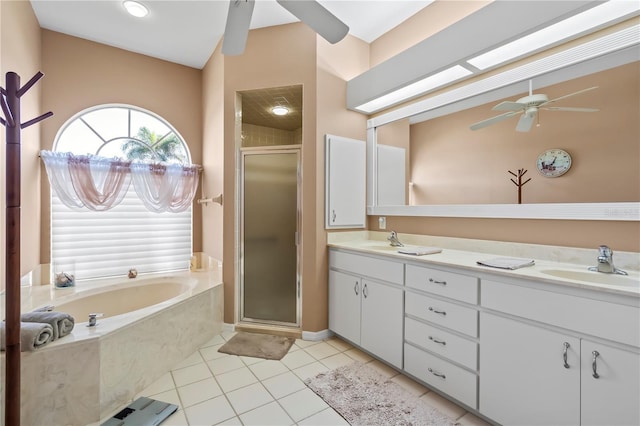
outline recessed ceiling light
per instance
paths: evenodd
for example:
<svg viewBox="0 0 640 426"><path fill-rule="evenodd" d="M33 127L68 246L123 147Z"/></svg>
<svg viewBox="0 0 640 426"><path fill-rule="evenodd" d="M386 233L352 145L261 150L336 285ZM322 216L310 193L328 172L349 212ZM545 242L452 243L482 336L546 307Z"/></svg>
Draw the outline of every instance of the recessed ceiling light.
<svg viewBox="0 0 640 426"><path fill-rule="evenodd" d="M279 116L287 115L289 113L289 109L285 107L281 106L277 106L272 108L272 113Z"/></svg>
<svg viewBox="0 0 640 426"><path fill-rule="evenodd" d="M140 17L138 18L145 17L148 13L148 9L142 4L136 1L131 0L127 0L122 3L128 13L135 17Z"/></svg>

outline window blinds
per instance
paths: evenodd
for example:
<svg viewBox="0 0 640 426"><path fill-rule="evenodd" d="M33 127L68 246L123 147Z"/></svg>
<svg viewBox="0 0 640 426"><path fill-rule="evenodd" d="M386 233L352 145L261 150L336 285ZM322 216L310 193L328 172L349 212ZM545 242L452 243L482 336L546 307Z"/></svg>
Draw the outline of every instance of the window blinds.
<svg viewBox="0 0 640 426"><path fill-rule="evenodd" d="M126 275L129 269L134 268L140 273L162 272L188 269L192 252L192 207L180 213L155 213L147 210L131 185L122 202L111 210L98 212L85 209L76 210L65 206L54 192L52 196L51 211L51 248L53 269L55 273L65 272L74 274L77 280Z"/></svg>

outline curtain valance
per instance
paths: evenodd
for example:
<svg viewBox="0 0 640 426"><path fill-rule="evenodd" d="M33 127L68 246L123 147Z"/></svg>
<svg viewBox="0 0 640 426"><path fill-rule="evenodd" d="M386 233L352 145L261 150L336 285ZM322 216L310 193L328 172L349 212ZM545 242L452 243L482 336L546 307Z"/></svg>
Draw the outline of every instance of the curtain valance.
<svg viewBox="0 0 640 426"><path fill-rule="evenodd" d="M44 162L50 183L62 202L70 208L87 208L98 212L110 209L120 204L132 181L136 192L148 210L159 213L167 211L176 213L188 209L192 203L197 189L199 166L195 165L168 164L133 161L95 156L78 156L68 153L41 151L40 155Z"/></svg>

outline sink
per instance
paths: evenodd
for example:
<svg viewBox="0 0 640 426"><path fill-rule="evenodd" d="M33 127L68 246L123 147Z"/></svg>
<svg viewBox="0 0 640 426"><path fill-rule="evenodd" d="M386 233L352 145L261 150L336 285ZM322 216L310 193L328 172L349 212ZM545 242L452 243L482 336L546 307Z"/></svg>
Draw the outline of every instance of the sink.
<svg viewBox="0 0 640 426"><path fill-rule="evenodd" d="M371 245L363 246L363 248L372 250L383 251L390 251L395 252L400 247L396 247L388 245L384 245L380 244L381 245Z"/></svg>
<svg viewBox="0 0 640 426"><path fill-rule="evenodd" d="M541 273L559 278L583 281L599 284L622 286L629 286L636 287L640 286L640 281L637 277L614 274L609 274L592 271L582 271L557 269L541 270Z"/></svg>

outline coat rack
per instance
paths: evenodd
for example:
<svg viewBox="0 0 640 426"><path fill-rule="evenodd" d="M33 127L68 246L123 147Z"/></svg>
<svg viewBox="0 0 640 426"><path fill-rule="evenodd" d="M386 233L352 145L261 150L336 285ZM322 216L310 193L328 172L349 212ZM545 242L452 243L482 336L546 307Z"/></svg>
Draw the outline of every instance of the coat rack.
<svg viewBox="0 0 640 426"><path fill-rule="evenodd" d="M0 105L5 118L0 117L0 123L5 126L6 134L6 261L5 287L6 341L5 348L6 352L5 397L5 425L12 426L20 424L20 370L21 366L20 327L21 302L20 293L20 240L21 176L21 130L52 116L53 112L48 112L28 121L22 123L20 113L20 98L39 80L45 75L41 71L37 73L21 88L19 75L13 72L7 72L5 88L0 87Z"/></svg>

